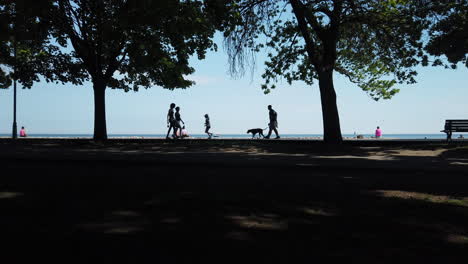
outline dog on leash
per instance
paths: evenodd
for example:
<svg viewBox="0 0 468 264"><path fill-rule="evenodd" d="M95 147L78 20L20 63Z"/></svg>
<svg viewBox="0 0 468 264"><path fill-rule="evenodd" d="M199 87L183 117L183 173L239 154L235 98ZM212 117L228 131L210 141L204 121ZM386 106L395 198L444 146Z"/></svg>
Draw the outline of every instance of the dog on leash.
<svg viewBox="0 0 468 264"><path fill-rule="evenodd" d="M252 133L252 140L258 133L258 138L260 138L260 135L263 139L265 137L263 133L263 130L265 129L258 128L254 128L256 129L251 129L247 130L247 134L250 133Z"/></svg>

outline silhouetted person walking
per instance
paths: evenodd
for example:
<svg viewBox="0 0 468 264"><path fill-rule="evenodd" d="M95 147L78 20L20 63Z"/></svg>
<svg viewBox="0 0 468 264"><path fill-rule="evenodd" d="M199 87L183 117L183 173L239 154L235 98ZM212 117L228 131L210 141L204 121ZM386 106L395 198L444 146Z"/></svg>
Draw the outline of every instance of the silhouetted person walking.
<svg viewBox="0 0 468 264"><path fill-rule="evenodd" d="M205 124L206 130L205 128L205 133L208 134L209 139L211 139L211 138L213 135L214 134L209 132L209 131L211 127L210 120L208 114L205 114Z"/></svg>
<svg viewBox="0 0 468 264"><path fill-rule="evenodd" d="M166 137L166 139L169 139L169 134L172 128L173 132L173 136L175 139L176 135L175 121L174 111L175 105L176 104L172 103L170 104L170 108L167 115L167 125L169 129L168 130Z"/></svg>
<svg viewBox="0 0 468 264"><path fill-rule="evenodd" d="M176 107L175 110L176 110L175 115L175 134L177 137L177 130L179 130L179 137L182 138L183 138L182 131L183 128L185 128L185 124L183 120L181 119L180 112L180 107ZM181 125L184 124L183 126Z"/></svg>
<svg viewBox="0 0 468 264"><path fill-rule="evenodd" d="M277 130L278 126L277 117L277 112L274 110L273 109L271 105L268 105L269 115L270 123L268 124L269 128L269 132L265 139L269 139L271 135L272 131L274 131L276 135L276 138L274 139L278 139L280 138L279 134Z"/></svg>

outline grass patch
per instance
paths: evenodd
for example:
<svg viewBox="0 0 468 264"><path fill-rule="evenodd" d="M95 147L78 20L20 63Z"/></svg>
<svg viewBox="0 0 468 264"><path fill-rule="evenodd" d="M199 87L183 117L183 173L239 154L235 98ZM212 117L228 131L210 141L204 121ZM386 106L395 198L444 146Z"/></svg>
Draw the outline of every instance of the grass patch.
<svg viewBox="0 0 468 264"><path fill-rule="evenodd" d="M455 197L439 195L434 195L426 193L412 192L403 191L397 190L378 190L374 192L376 192L379 196L384 197L392 198L409 199L417 200L434 203L439 204L453 205L457 206L468 207L468 197Z"/></svg>

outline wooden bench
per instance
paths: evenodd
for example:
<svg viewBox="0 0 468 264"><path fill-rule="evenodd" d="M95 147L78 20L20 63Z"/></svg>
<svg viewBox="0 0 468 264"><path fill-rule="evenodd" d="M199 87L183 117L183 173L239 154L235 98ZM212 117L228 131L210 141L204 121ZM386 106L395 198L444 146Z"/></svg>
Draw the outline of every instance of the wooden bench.
<svg viewBox="0 0 468 264"><path fill-rule="evenodd" d="M452 138L452 133L455 132L468 132L468 120L462 120L458 119L460 120L446 120L445 123L444 130L441 130L441 132L443 132L447 134L447 141L451 140Z"/></svg>

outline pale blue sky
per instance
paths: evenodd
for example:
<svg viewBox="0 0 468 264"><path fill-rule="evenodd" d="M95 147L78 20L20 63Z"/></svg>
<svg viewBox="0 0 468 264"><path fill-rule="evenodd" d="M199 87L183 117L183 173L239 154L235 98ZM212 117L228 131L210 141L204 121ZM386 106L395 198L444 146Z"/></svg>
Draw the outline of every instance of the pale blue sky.
<svg viewBox="0 0 468 264"><path fill-rule="evenodd" d="M107 89L106 102L108 134L160 134L166 132L166 115L169 104L173 102L181 107L181 114L190 134L203 134L204 113L208 113L211 118L212 132L224 134L243 134L249 128L266 128L268 121L267 105L271 104L278 113L279 129L280 134L322 134L322 117L318 85L309 86L301 82L293 83L292 87L284 81L277 84L278 88L265 96L260 86L263 69L262 53L258 57L256 70L252 81L249 73L243 79L233 80L227 73L227 57L222 48L216 53L211 51L203 61L191 60L196 71L192 78L198 83L191 88L171 91L157 87L137 92L124 92L120 90ZM456 70L448 70L441 67L432 67L418 68L417 85L399 85L401 91L392 99L375 102L364 92L345 78L336 74L334 79L343 134L362 133L372 133L378 124L386 134L405 133L440 133L445 119L459 118L468 119L468 69L462 65ZM17 114L18 127L25 126L29 134L39 133L66 134L74 133L92 134L94 113L92 85L88 83L82 86L59 85L42 82L34 85L32 89L18 89ZM11 133L13 110L13 89L0 90L0 134Z"/></svg>

